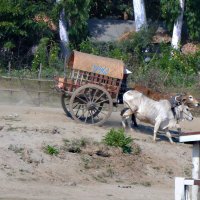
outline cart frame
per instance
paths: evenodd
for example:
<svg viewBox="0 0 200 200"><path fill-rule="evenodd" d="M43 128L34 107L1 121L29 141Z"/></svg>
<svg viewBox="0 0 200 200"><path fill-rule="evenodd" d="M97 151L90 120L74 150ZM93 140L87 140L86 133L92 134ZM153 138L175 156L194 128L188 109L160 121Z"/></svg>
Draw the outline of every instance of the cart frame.
<svg viewBox="0 0 200 200"><path fill-rule="evenodd" d="M62 78L55 78L56 82L55 87L61 94L61 103L66 115L72 117L75 121L84 123L89 124L101 125L108 119L112 112L113 106L118 104L118 96L121 89L124 76L124 63L120 60L104 57L94 55L80 52L76 51L73 51L69 58L68 62L66 64L66 77Z"/></svg>

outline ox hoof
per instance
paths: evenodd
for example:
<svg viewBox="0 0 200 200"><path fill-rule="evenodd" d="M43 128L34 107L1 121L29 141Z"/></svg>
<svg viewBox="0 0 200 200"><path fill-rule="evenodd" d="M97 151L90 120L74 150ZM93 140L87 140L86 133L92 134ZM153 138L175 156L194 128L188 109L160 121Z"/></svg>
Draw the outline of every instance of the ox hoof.
<svg viewBox="0 0 200 200"><path fill-rule="evenodd" d="M174 145L176 143L174 141L170 140L170 144Z"/></svg>
<svg viewBox="0 0 200 200"><path fill-rule="evenodd" d="M133 133L136 131L134 129L130 129L130 132Z"/></svg>
<svg viewBox="0 0 200 200"><path fill-rule="evenodd" d="M157 142L157 138L152 140L154 141L152 142L156 143Z"/></svg>

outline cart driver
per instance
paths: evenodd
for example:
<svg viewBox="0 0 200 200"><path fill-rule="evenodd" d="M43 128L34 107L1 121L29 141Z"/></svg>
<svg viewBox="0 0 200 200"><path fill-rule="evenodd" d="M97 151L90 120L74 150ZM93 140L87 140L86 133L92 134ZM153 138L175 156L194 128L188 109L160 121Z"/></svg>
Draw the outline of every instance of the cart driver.
<svg viewBox="0 0 200 200"><path fill-rule="evenodd" d="M118 97L118 103L121 104L123 103L123 95L127 90L128 92L127 81L129 74L133 73L129 70L127 69L125 69L124 72L124 76L123 77L121 86Z"/></svg>

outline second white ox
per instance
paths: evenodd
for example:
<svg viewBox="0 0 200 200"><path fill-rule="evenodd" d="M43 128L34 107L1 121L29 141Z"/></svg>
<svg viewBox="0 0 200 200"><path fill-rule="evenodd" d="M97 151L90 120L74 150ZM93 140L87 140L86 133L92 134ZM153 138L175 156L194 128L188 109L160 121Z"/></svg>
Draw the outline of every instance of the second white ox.
<svg viewBox="0 0 200 200"><path fill-rule="evenodd" d="M170 132L169 131L170 128L179 128L177 122L181 120L187 119L188 120L193 120L193 117L187 105L182 104L174 108L174 111L172 111L170 101L166 100L155 101L147 97L141 93L135 90L130 90L123 95L123 100L124 104L127 109L123 112L125 113L121 113L122 117L122 123L125 128L125 122L127 118L131 119L131 115L134 114L136 118L137 118L141 121L154 125L154 136L153 138L155 142L156 138L156 135L159 129L163 130L165 132L171 143L173 143Z"/></svg>

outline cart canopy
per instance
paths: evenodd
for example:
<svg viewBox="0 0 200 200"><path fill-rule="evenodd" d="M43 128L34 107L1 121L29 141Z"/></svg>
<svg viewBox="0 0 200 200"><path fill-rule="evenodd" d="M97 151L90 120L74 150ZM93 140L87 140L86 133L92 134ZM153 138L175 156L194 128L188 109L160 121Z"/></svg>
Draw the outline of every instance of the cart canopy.
<svg viewBox="0 0 200 200"><path fill-rule="evenodd" d="M116 59L89 54L76 51L73 51L69 58L68 65L69 68L74 69L95 73L103 75L114 78L120 79L122 80L124 75L125 69L123 61Z"/></svg>

